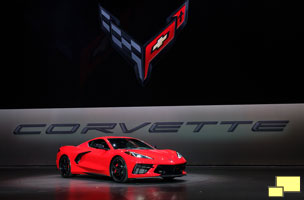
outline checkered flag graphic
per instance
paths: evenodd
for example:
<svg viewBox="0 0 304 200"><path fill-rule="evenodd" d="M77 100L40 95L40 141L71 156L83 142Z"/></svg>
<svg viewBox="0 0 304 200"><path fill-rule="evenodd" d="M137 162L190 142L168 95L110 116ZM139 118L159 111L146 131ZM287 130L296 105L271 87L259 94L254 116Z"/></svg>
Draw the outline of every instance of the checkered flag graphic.
<svg viewBox="0 0 304 200"><path fill-rule="evenodd" d="M102 29L109 34L114 47L134 64L135 70L142 82L144 81L144 69L143 54L143 50L141 46L136 42L116 24L115 23L111 14L103 8L100 5L100 12Z"/></svg>

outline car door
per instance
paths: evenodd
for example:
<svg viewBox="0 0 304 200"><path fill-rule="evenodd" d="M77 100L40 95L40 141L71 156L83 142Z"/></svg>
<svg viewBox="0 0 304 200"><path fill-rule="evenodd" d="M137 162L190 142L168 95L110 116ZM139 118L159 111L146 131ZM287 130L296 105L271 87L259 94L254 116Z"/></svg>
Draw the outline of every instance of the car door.
<svg viewBox="0 0 304 200"><path fill-rule="evenodd" d="M98 140L89 141L87 150L88 152L84 157L79 164L80 167L87 169L89 173L106 174L106 173L109 169L109 167L107 163L109 163L108 158L109 160L110 150L109 152L110 149L106 142L102 139L96 139Z"/></svg>

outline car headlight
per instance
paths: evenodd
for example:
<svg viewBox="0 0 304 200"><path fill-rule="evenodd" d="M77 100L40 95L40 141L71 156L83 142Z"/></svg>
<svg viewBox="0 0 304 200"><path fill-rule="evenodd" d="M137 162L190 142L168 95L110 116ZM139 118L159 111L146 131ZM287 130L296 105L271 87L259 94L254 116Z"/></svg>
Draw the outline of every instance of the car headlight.
<svg viewBox="0 0 304 200"><path fill-rule="evenodd" d="M179 159L183 157L180 153L176 152Z"/></svg>
<svg viewBox="0 0 304 200"><path fill-rule="evenodd" d="M140 154L134 152L126 151L125 153L134 157L139 158L152 159L151 157Z"/></svg>

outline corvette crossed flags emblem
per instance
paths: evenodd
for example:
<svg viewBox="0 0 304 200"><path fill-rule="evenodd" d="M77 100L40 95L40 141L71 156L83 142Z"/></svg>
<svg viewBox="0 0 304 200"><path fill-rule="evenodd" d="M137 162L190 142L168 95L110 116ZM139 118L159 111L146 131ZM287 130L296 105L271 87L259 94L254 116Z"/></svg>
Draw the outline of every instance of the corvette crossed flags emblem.
<svg viewBox="0 0 304 200"><path fill-rule="evenodd" d="M189 0L166 0L165 2L162 0L155 0L151 1L147 0L123 0L100 0L100 13L102 30L109 34L113 47L127 59L132 62L137 78L142 85L146 84L151 74L152 68L152 63L161 52L175 40L177 34L186 25L188 17L188 10ZM150 6L143 7L144 10L140 11L141 7L136 5L143 2ZM125 14L117 5L117 3L124 3L120 7L125 9ZM153 29L162 23L163 25L159 26L159 30ZM158 13L155 17L155 9L159 10ZM167 4L165 6L159 7L160 4ZM129 18L125 16L129 13L131 13ZM159 9L166 9L161 12ZM166 16L167 9L169 13ZM147 16L142 16L143 14Z"/></svg>

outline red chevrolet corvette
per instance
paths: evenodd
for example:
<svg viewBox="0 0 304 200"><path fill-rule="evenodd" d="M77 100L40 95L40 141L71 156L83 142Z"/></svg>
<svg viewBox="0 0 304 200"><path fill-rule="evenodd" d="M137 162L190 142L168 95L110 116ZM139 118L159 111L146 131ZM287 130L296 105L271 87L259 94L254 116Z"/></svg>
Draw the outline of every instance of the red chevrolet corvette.
<svg viewBox="0 0 304 200"><path fill-rule="evenodd" d="M78 174L99 174L112 177L115 182L125 182L129 179L138 178L157 177L161 177L169 180L178 177L186 175L185 167L186 165L186 159L179 153L172 150L163 150L157 149L146 143L138 139L127 137L118 137L109 136L92 139L77 146L64 146L59 148L56 161L57 166L62 176L66 178Z"/></svg>

